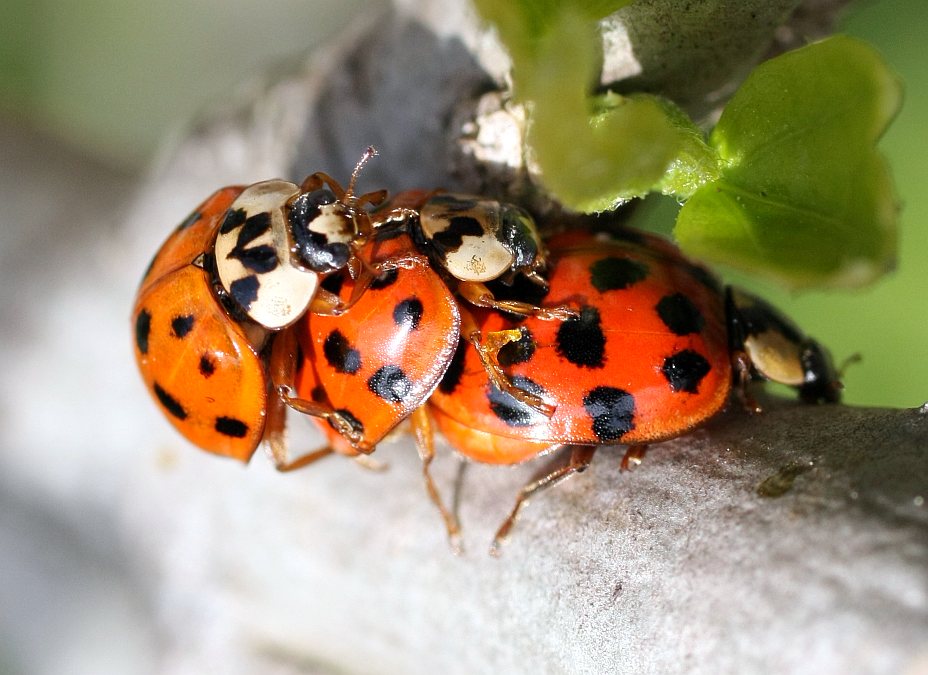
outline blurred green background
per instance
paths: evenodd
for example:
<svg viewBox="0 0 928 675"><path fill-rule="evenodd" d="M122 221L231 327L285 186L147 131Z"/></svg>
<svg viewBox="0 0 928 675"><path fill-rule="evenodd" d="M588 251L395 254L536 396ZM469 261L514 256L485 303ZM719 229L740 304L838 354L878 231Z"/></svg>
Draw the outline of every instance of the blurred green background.
<svg viewBox="0 0 928 675"><path fill-rule="evenodd" d="M381 2L305 0L266 0L258 4L239 0L204 0L194 3L171 0L155 3L126 0L6 0L0 8L0 123L18 133L39 135L122 173L140 174L153 158L160 141L200 109L214 105L260 73L334 35L360 13L376 12ZM866 291L853 293L811 293L795 296L739 278L733 280L750 286L790 313L807 330L831 347L837 361L858 352L864 359L846 371L846 401L865 405L916 406L928 401L928 320L925 309L928 292L928 197L921 181L928 177L928 144L923 125L928 116L928 73L924 47L928 23L928 4L921 0L884 0L857 3L847 14L843 30L873 42L906 81L906 99L902 112L880 145L891 160L902 204L899 270Z"/></svg>

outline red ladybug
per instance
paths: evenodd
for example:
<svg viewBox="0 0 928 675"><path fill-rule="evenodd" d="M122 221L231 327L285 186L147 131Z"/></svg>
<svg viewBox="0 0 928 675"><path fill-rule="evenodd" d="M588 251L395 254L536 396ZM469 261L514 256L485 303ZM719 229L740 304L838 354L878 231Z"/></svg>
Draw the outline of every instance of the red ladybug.
<svg viewBox="0 0 928 675"><path fill-rule="evenodd" d="M559 323L487 310L474 310L476 325L483 335L511 334L512 340L500 348L496 358L514 385L543 399L555 409L549 417L503 392L489 381L476 350L465 342L429 402L430 415L446 438L465 457L488 463L513 464L565 446L571 450L567 463L525 486L494 541L494 551L509 532L521 507L532 494L588 467L597 445L630 445L622 466L641 456L645 445L682 435L718 413L729 399L733 378L745 384L756 376L796 387L804 401L838 401L841 386L827 352L770 305L742 291L723 287L703 268L689 261L667 241L641 232L628 231L612 236L582 232L565 233L550 240L549 289L541 306L579 306L579 315Z"/></svg>

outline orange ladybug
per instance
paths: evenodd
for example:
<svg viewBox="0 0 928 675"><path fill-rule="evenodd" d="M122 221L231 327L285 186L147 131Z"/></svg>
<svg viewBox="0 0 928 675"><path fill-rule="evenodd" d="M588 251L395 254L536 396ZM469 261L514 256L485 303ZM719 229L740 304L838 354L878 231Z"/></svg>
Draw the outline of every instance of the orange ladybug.
<svg viewBox="0 0 928 675"><path fill-rule="evenodd" d="M247 462L263 439L270 442L273 458L280 469L291 469L308 461L288 462L283 437L285 407L270 376L264 353L272 335L300 318L307 311L342 312L356 297L343 303L332 293L320 288L321 280L332 274L350 274L367 280L377 272L363 266L355 253L372 230L365 206L383 201L387 193L376 192L354 197L354 183L363 164L376 153L370 147L355 169L347 191L325 173L312 174L300 186L282 181L269 181L246 187L234 186L218 190L175 229L154 258L141 283L132 313L136 361L146 385L166 417L188 440L207 451ZM359 282L359 296L366 284Z"/></svg>

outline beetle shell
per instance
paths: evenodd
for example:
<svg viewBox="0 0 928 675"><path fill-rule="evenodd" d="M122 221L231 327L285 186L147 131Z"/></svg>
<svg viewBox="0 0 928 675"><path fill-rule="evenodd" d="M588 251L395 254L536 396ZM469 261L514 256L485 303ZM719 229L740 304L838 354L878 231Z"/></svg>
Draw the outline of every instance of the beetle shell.
<svg viewBox="0 0 928 675"><path fill-rule="evenodd" d="M580 307L580 316L559 323L529 317L520 321L495 311L477 310L473 314L482 333L516 329L522 338L501 348L498 360L517 387L536 394L557 407L549 418L492 387L473 347L464 345L431 400L431 405L453 422L490 434L534 442L537 449L550 444L639 444L679 436L714 415L725 403L732 385L723 296L713 278L703 269L687 261L670 245L642 232L617 240L585 233L571 233L550 241L552 263L549 272L550 290L543 304L549 306L572 302ZM498 453L481 453L480 461L510 463L527 458L528 447L512 444Z"/></svg>

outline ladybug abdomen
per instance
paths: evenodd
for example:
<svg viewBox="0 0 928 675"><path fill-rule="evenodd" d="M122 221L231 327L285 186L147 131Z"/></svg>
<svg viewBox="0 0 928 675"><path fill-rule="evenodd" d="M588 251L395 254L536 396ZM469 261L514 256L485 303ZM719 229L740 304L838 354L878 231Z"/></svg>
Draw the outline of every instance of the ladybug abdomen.
<svg viewBox="0 0 928 675"><path fill-rule="evenodd" d="M557 407L550 419L491 386L474 350L465 346L431 401L440 411L457 422L484 432L539 442L586 444L623 444L651 442L679 435L716 413L724 404L732 384L723 299L712 279L677 254L647 246L650 237L641 234L641 241L602 239L572 235L568 247L551 242L550 291L543 303L548 306L568 305L579 308L579 316L565 321L545 321L531 317L519 322L491 310L475 313L481 332L518 329L522 338L501 348L498 360L516 386L540 396ZM499 462L518 461L501 455Z"/></svg>

